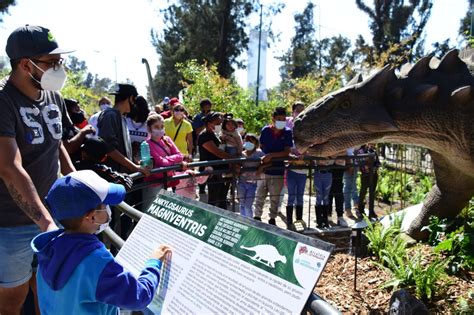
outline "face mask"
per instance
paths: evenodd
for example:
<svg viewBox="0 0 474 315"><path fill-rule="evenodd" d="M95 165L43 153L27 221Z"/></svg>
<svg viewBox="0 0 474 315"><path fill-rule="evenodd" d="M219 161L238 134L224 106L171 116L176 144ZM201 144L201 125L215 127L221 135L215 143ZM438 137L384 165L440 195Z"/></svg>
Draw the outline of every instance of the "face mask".
<svg viewBox="0 0 474 315"><path fill-rule="evenodd" d="M245 130L244 128L240 127L239 127L236 129L239 134L243 134Z"/></svg>
<svg viewBox="0 0 474 315"><path fill-rule="evenodd" d="M245 150L250 151L254 150L255 149L255 145L252 142L246 141L243 146Z"/></svg>
<svg viewBox="0 0 474 315"><path fill-rule="evenodd" d="M63 87L67 77L66 73L63 66L61 66L55 71L52 67L45 71L43 70L30 60L30 61L36 68L40 70L43 74L40 81L33 77L31 73L29 74L32 79L41 85L42 90L59 91Z"/></svg>
<svg viewBox="0 0 474 315"><path fill-rule="evenodd" d="M184 115L185 114L181 111L174 111L174 117L178 118L176 119L181 119Z"/></svg>
<svg viewBox="0 0 474 315"><path fill-rule="evenodd" d="M101 112L102 111L103 111L107 109L107 108L111 108L111 105L109 104L104 104L100 105Z"/></svg>
<svg viewBox="0 0 474 315"><path fill-rule="evenodd" d="M84 113L85 112L81 111L78 113L71 113L69 114L71 119L74 125L75 124L81 124L85 119Z"/></svg>
<svg viewBox="0 0 474 315"><path fill-rule="evenodd" d="M151 133L153 137L162 138L165 134L165 130L163 129L153 129Z"/></svg>
<svg viewBox="0 0 474 315"><path fill-rule="evenodd" d="M94 223L98 225L98 227L97 231L94 232L94 234L98 234L105 230L108 227L111 220L112 214L110 207L107 204L106 209L108 216L108 220L104 223L100 224L96 223Z"/></svg>
<svg viewBox="0 0 474 315"><path fill-rule="evenodd" d="M220 133L222 130L222 126L220 125L215 125L214 132L216 133Z"/></svg>
<svg viewBox="0 0 474 315"><path fill-rule="evenodd" d="M284 129L286 125L286 121L275 121L275 128L279 130L280 130Z"/></svg>

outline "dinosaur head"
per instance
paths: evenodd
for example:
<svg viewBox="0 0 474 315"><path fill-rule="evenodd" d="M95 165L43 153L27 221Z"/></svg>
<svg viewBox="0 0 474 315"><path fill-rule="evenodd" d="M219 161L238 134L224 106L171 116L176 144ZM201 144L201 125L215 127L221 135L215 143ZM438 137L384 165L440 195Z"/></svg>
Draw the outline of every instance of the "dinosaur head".
<svg viewBox="0 0 474 315"><path fill-rule="evenodd" d="M362 82L360 76L349 82L347 86L320 99L310 106L295 119L293 132L296 146L299 151L318 156L325 156L334 155L342 150L366 143L374 141L383 137L387 134L398 132L397 126L384 105L384 94L385 86L396 78L393 70L386 66L368 79Z"/></svg>

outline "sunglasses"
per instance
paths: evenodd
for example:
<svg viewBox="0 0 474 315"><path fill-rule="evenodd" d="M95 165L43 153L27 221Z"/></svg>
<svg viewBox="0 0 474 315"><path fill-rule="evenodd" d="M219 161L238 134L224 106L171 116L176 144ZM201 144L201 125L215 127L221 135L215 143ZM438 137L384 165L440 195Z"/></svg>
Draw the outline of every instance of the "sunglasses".
<svg viewBox="0 0 474 315"><path fill-rule="evenodd" d="M46 64L55 71L59 70L59 68L64 64L64 60L65 59L61 58L57 60L55 60L45 61L37 59L29 59L35 63L41 63Z"/></svg>
<svg viewBox="0 0 474 315"><path fill-rule="evenodd" d="M174 109L174 112L183 112L186 110L182 109Z"/></svg>

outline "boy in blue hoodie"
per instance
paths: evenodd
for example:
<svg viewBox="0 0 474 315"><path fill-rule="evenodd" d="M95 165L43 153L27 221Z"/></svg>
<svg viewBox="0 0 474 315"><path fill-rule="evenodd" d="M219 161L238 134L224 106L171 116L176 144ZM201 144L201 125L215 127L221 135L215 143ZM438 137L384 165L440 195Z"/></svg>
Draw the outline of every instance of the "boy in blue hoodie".
<svg viewBox="0 0 474 315"><path fill-rule="evenodd" d="M121 185L109 183L90 170L84 170L71 173L57 180L46 197L46 201L52 214L65 228L40 234L32 240L32 248L38 256L38 270L37 274L39 305L42 314L118 314L118 307L125 309L136 310L144 309L152 300L159 282L161 265L171 248L162 244L145 263L145 267L137 279L119 264L94 234L98 234L106 228L110 219L110 210L108 206L119 204L125 198L125 188Z"/></svg>

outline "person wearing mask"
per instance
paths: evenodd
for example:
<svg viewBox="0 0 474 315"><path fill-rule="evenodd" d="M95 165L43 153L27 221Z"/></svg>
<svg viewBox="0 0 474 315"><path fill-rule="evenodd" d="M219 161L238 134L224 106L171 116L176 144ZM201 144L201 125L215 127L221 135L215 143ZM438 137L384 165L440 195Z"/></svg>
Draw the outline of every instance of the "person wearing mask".
<svg viewBox="0 0 474 315"><path fill-rule="evenodd" d="M293 140L292 131L286 127L286 110L282 107L276 107L272 116L272 123L266 126L261 130L260 141L261 150L266 154L262 158L262 164L271 166L264 171L263 179L257 188L254 219L261 220L261 216L263 212L263 208L267 195L270 194L270 210L268 223L273 225L277 224L275 220L277 216L281 190L282 190L284 182L284 161L272 161L276 158L283 158L288 157L293 146Z"/></svg>
<svg viewBox="0 0 474 315"><path fill-rule="evenodd" d="M133 160L137 164L140 159L140 146L141 142L146 140L148 136L148 132L146 124L147 119L150 112L146 99L142 96L137 96L135 101L135 105L127 115L126 122L127 120L127 126L129 131L132 148L132 152Z"/></svg>
<svg viewBox="0 0 474 315"><path fill-rule="evenodd" d="M245 125L244 121L240 118L235 119L235 120L237 124L237 131L240 135L242 139L244 139L246 134Z"/></svg>
<svg viewBox="0 0 474 315"><path fill-rule="evenodd" d="M135 103L136 98L138 95L136 88L132 85L128 84L118 84L117 90L112 93L115 97L115 104L113 108L107 109L100 114L98 122L99 135L103 140L115 149L109 153L109 158L106 164L116 171L129 173L136 172L140 172L146 175L150 173L148 169L140 166L133 161L131 142L129 133L124 115L130 112Z"/></svg>
<svg viewBox="0 0 474 315"><path fill-rule="evenodd" d="M108 108L112 108L111 101L110 99L106 97L102 97L99 101L99 107L100 111L96 112L96 113L89 117L89 124L95 129L97 134L98 134L98 129L97 125L99 116L104 110Z"/></svg>
<svg viewBox="0 0 474 315"><path fill-rule="evenodd" d="M326 158L315 161L316 167L314 177L314 186L316 190L316 203L315 208L317 228L329 228L329 219L330 207L329 198L332 182L332 174L329 169L334 163L334 160L329 158Z"/></svg>
<svg viewBox="0 0 474 315"><path fill-rule="evenodd" d="M164 128L165 132L173 141L184 156L186 161L192 161L192 157L191 154L193 149L193 145L192 126L190 122L186 120L185 111L184 106L180 103L175 103L173 107L172 113L172 117L164 120Z"/></svg>
<svg viewBox="0 0 474 315"><path fill-rule="evenodd" d="M357 189L357 185L358 167L356 161L352 158L348 158L347 163L348 164L344 172L343 179L344 186L343 187L344 201L345 213L348 219L352 219L356 219L355 218L352 212L352 204L356 208L359 202L359 198ZM350 157L354 156L354 147L346 150L346 155Z"/></svg>
<svg viewBox="0 0 474 315"><path fill-rule="evenodd" d="M89 124L87 120L84 112L80 106L79 101L78 101L74 99L67 99L66 97L65 102L68 114L75 127L82 129Z"/></svg>
<svg viewBox="0 0 474 315"><path fill-rule="evenodd" d="M30 244L33 238L42 231L49 231L57 229L52 217L42 201L57 178L59 171L64 175L76 171L62 142L62 127L72 125L66 111L64 101L59 92L66 80L66 75L61 54L72 52L60 48L50 30L41 26L25 25L14 30L7 39L6 50L12 69L9 77L0 93L0 106L2 110L0 117L0 277L0 314L20 314L23 303L28 293L30 281L35 282L32 265L33 253Z"/></svg>
<svg viewBox="0 0 474 315"><path fill-rule="evenodd" d="M198 141L199 155L201 161L212 161L224 159L229 159L235 157L226 152L222 149L220 149L221 142L217 134L221 131L222 117L221 113L211 112L204 117L204 122L205 128L199 136ZM224 179L222 174L214 174L209 177L207 182L208 188L208 203L223 209L227 209L227 199L228 186L224 184ZM212 166L214 170L226 170L229 166L225 164Z"/></svg>
<svg viewBox="0 0 474 315"><path fill-rule="evenodd" d="M240 211L240 215L251 218L253 217L253 204L255 199L255 195L257 187L257 183L260 179L260 177L255 170L253 171L249 171L241 172L239 177L237 189ZM250 159L259 159L255 162L247 162L243 163L242 168L257 168L260 164L260 158L264 156L264 154L259 147L259 141L256 135L252 134L247 134L244 139L245 140L243 145L244 149L243 153L243 157Z"/></svg>
<svg viewBox="0 0 474 315"><path fill-rule="evenodd" d="M177 164L181 165L183 169L186 169L187 165L184 161L184 157L170 137L165 134L164 125L164 121L161 115L157 114L153 114L148 117L146 123L150 138L146 140L149 145L151 157L153 158L153 168L172 166ZM144 209L148 208L155 198L158 191L164 187L164 183L157 183L144 189L143 191ZM157 173L149 176L144 179L146 181L150 181L162 179L165 175L162 173ZM180 181L170 181L166 183L167 187L175 188ZM167 177L171 177L174 176L174 171L167 172Z"/></svg>
<svg viewBox="0 0 474 315"><path fill-rule="evenodd" d="M165 119L167 119L171 117L173 113L173 107L177 104L179 103L179 99L175 97L174 97L170 99L167 106L166 105L166 109L162 109L164 110L159 114Z"/></svg>

